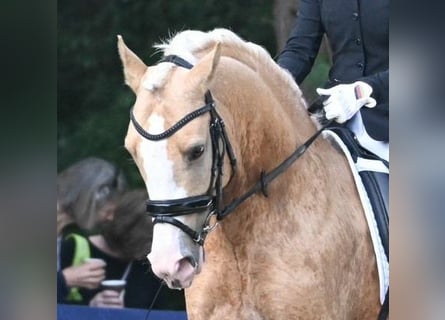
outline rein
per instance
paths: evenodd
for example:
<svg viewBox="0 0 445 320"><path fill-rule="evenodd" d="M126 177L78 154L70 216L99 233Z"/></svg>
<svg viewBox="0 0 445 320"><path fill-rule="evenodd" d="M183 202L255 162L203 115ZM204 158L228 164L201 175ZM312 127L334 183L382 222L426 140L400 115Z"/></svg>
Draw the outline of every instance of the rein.
<svg viewBox="0 0 445 320"><path fill-rule="evenodd" d="M268 173L264 171L261 172L260 180L249 190L239 197L235 199L220 212L218 214L218 220L221 220L232 212L240 205L251 196L257 192L261 191L264 196L268 197L267 187L269 183L275 179L280 175L286 171L298 158L300 158L321 133L324 130L332 123L332 120L327 123L310 137L306 142L301 145L287 158L283 162L273 169Z"/></svg>
<svg viewBox="0 0 445 320"><path fill-rule="evenodd" d="M209 90L205 94L205 105L188 114L167 130L159 134L153 135L144 130L137 121L133 113L133 108L130 109L130 119L138 133L148 140L157 141L168 138L194 119L208 112L210 113L210 131L212 146L212 168L210 184L206 194L179 199L159 200L147 200L146 208L149 215L153 217L153 224L160 223L167 223L179 228L189 236L196 243L202 246L207 235L217 224L210 225L211 217L215 214L218 222L226 217L251 196L260 191L266 197L268 196L267 189L268 184L289 168L296 160L300 158L321 133L325 129L331 124L332 120L327 123L294 151L289 157L268 173L262 171L259 181L250 189L239 197L234 199L228 206L222 207L223 199L222 181L224 158L227 151L232 170L229 184L236 172L236 159L225 129L224 121L216 111L214 100ZM195 231L174 217L208 211L206 219L201 231ZM181 67L190 69L194 66L178 56L168 55L157 63L169 62Z"/></svg>

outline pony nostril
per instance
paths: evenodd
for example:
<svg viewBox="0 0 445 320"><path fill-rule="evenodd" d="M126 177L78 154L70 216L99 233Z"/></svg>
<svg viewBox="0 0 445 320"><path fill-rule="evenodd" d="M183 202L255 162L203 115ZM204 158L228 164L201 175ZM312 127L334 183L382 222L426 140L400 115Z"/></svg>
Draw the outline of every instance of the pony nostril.
<svg viewBox="0 0 445 320"><path fill-rule="evenodd" d="M186 260L193 268L195 268L197 264L195 259L193 258L195 257L189 256L186 257L182 259Z"/></svg>
<svg viewBox="0 0 445 320"><path fill-rule="evenodd" d="M172 280L171 285L173 288L182 288L181 284L179 280L175 279L176 280Z"/></svg>
<svg viewBox="0 0 445 320"><path fill-rule="evenodd" d="M177 262L176 267L176 272L180 272L182 270L187 268L187 264L188 265L192 266L192 268L195 268L197 264L195 259L191 256L186 256Z"/></svg>

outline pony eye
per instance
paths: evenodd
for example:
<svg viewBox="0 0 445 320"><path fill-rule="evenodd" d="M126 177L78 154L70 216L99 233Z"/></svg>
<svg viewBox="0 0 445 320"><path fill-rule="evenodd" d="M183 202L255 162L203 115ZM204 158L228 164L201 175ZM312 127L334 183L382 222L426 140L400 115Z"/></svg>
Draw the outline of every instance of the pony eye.
<svg viewBox="0 0 445 320"><path fill-rule="evenodd" d="M188 152L187 155L189 161L197 160L200 156L201 157L204 152L204 145L193 146Z"/></svg>

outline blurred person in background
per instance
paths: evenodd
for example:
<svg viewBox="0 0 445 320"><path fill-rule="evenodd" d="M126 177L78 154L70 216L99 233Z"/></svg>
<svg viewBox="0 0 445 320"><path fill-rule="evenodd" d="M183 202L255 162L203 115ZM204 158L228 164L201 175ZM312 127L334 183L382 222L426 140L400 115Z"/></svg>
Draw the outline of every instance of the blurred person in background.
<svg viewBox="0 0 445 320"><path fill-rule="evenodd" d="M88 249L92 258L98 258L106 262L105 279L110 280L125 280L126 284L123 292L102 288L92 289L80 289L83 299L78 303L95 307L118 308L149 308L154 301L153 309L176 310L185 310L185 304L183 291L171 290L167 287L161 287L161 281L153 275L146 257L151 247L153 226L151 219L146 213L145 201L147 197L146 190L134 190L125 192L118 202L113 214L102 224L100 234L88 236ZM62 268L68 267L73 260L77 245L73 238L62 241L61 254ZM157 299L153 301L159 288L161 290Z"/></svg>
<svg viewBox="0 0 445 320"><path fill-rule="evenodd" d="M111 217L119 195L126 187L125 177L114 164L102 159L90 157L82 160L72 165L58 174L57 183L57 303L65 303L72 301L78 301L82 299L79 293L79 288L93 289L98 287L105 276L105 262L98 260L87 261L84 257L80 256L69 266L61 269L60 260L60 250L61 242L68 238L73 238L80 242L85 239L87 234L94 231L102 223Z"/></svg>

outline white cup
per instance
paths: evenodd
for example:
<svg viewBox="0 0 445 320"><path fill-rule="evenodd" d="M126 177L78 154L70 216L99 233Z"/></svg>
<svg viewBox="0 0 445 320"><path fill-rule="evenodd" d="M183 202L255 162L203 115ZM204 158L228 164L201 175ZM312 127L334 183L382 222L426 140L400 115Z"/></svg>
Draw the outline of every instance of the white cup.
<svg viewBox="0 0 445 320"><path fill-rule="evenodd" d="M104 290L113 290L119 292L120 292L124 289L125 289L126 284L126 280L122 280L118 279L119 280L105 280L101 282L101 285Z"/></svg>
<svg viewBox="0 0 445 320"><path fill-rule="evenodd" d="M84 260L84 263L92 264L92 265L100 267L104 267L106 266L106 262L102 259L96 258L88 258Z"/></svg>

